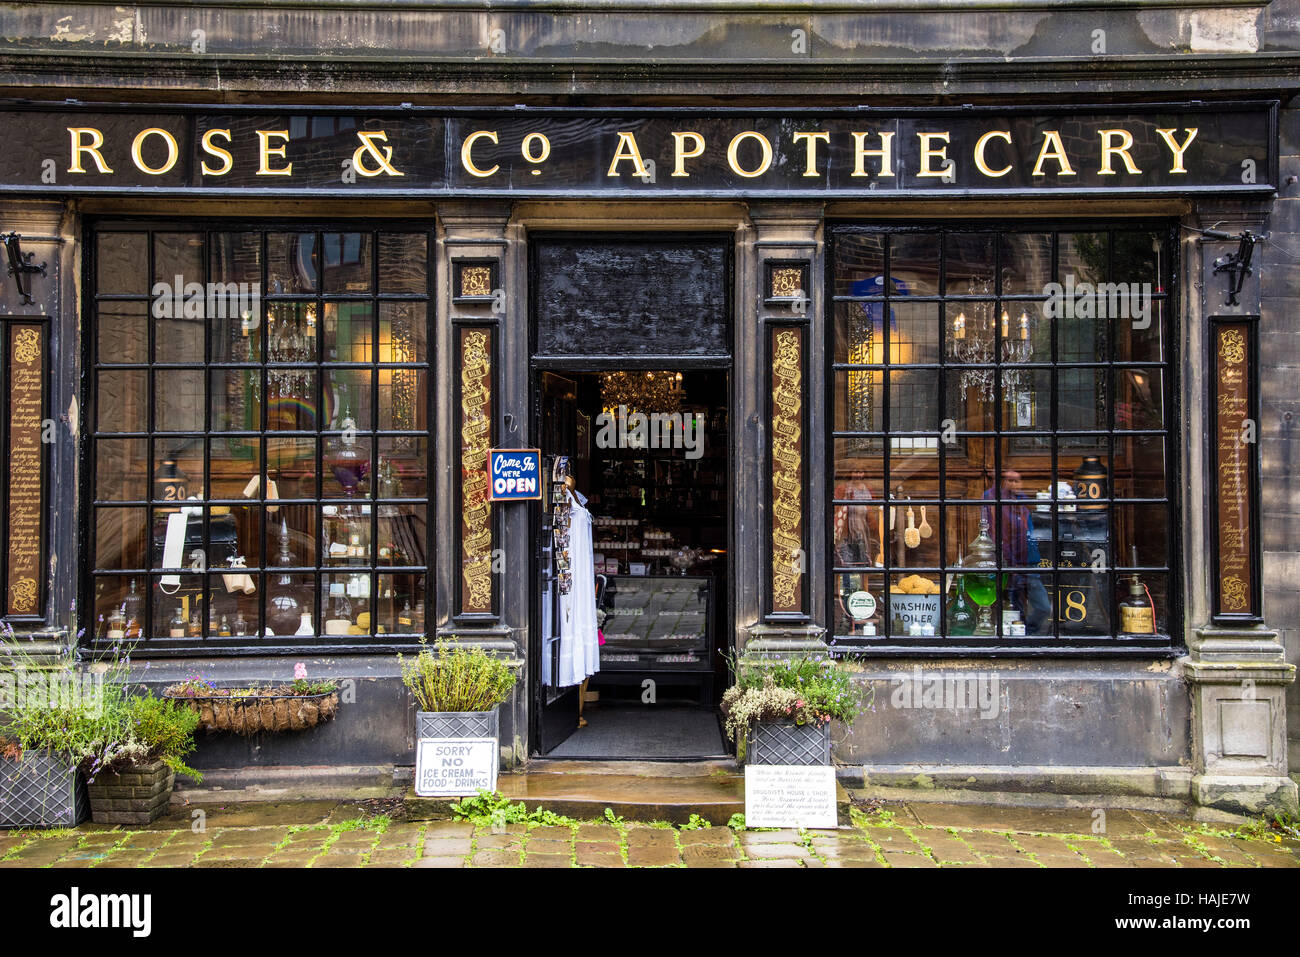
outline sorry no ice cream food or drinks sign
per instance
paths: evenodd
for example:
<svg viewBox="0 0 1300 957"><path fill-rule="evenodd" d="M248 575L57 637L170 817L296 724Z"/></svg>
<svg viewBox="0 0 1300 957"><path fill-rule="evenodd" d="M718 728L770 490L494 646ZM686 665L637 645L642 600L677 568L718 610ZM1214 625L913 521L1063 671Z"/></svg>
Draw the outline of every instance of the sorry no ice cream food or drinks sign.
<svg viewBox="0 0 1300 957"><path fill-rule="evenodd" d="M497 738L444 739L425 738L418 741L416 759L415 793L423 797L456 796L473 796L480 790L495 791L498 765Z"/></svg>

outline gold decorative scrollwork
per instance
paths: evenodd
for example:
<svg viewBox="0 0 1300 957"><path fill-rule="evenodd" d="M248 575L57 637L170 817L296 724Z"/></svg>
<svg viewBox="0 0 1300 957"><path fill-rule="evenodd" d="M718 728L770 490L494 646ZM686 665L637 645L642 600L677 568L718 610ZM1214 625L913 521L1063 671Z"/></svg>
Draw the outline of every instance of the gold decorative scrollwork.
<svg viewBox="0 0 1300 957"><path fill-rule="evenodd" d="M463 330L461 337L462 484L462 603L464 612L491 612L491 553L490 506L488 502L489 479L486 466L490 442L490 334L482 330Z"/></svg>
<svg viewBox="0 0 1300 957"><path fill-rule="evenodd" d="M1227 330L1222 335L1220 345L1221 357L1229 364L1239 364L1245 361L1246 355L1244 334L1238 330Z"/></svg>
<svg viewBox="0 0 1300 957"><path fill-rule="evenodd" d="M1246 609L1248 588L1246 582L1237 577L1233 576L1223 580L1221 595L1222 604L1225 611L1238 611Z"/></svg>
<svg viewBox="0 0 1300 957"><path fill-rule="evenodd" d="M802 553L802 391L801 332L795 329L782 329L775 332L772 357L772 410L771 433L772 483L772 549L771 562L774 611L801 611L799 585L803 570Z"/></svg>
<svg viewBox="0 0 1300 957"><path fill-rule="evenodd" d="M37 609L38 586L36 581L29 577L23 577L12 583L10 607L13 613L21 615L34 614Z"/></svg>
<svg viewBox="0 0 1300 957"><path fill-rule="evenodd" d="M41 352L40 333L34 329L23 329L16 333L13 343L13 357L16 362L23 364L28 364L38 359Z"/></svg>

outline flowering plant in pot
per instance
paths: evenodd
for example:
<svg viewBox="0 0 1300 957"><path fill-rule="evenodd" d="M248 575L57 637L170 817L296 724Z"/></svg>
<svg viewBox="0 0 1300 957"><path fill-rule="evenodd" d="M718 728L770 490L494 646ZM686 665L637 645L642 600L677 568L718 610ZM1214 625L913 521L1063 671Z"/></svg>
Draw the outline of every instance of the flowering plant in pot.
<svg viewBox="0 0 1300 957"><path fill-rule="evenodd" d="M15 649L6 648L8 659L0 669L0 697L4 703L0 715L0 827L72 827L83 821L89 810L85 784L77 766L92 753L101 736L106 682L102 675L90 676L65 663L51 667L31 660Z"/></svg>
<svg viewBox="0 0 1300 957"><path fill-rule="evenodd" d="M201 782L202 775L187 765L184 758L195 749L194 736L200 717L189 708L146 692L139 694L113 694L107 702L101 723L102 735L80 764L87 780L92 819L98 824L148 824L161 816L167 810L177 773Z"/></svg>
<svg viewBox="0 0 1300 957"><path fill-rule="evenodd" d="M848 674L829 659L803 658L766 664L752 663L736 668L736 683L725 691L721 703L725 730L729 738L737 742L742 759L758 764L830 764L830 729L832 721L851 722L861 710Z"/></svg>
<svg viewBox="0 0 1300 957"><path fill-rule="evenodd" d="M147 823L165 811L176 772L199 778L182 760L193 748L193 732L198 720L147 693L130 690L130 657L117 647L108 659L80 669L70 662L50 666L9 647L7 665L0 671L4 716L0 730L0 826L76 826L89 810L99 823Z"/></svg>
<svg viewBox="0 0 1300 957"><path fill-rule="evenodd" d="M398 658L403 683L410 689L417 703L417 738L476 737L499 737L499 705L509 698L516 681L516 676L510 664L479 647L438 641L433 652L423 646L414 659Z"/></svg>
<svg viewBox="0 0 1300 957"><path fill-rule="evenodd" d="M233 731L241 734L304 730L336 717L339 701L338 683L332 680L312 680L307 677L305 664L299 662L295 667L294 680L283 684L220 688L213 682L196 675L165 688L164 695L198 714L199 725L208 731Z"/></svg>

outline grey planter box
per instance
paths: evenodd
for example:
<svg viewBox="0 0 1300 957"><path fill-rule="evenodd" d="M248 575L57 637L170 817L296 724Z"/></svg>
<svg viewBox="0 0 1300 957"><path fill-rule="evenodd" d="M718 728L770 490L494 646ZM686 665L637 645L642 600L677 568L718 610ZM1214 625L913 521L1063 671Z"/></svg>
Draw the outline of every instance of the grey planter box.
<svg viewBox="0 0 1300 957"><path fill-rule="evenodd" d="M110 824L149 824L164 814L168 808L174 785L174 772L161 760L149 765L117 773L99 773L88 787L92 818L95 823Z"/></svg>
<svg viewBox="0 0 1300 957"><path fill-rule="evenodd" d="M89 803L85 784L77 770L63 754L30 750L23 753L19 760L0 759L0 828L31 827L75 827L88 816Z"/></svg>
<svg viewBox="0 0 1300 957"><path fill-rule="evenodd" d="M490 711L482 712L417 712L417 739L428 738L499 738L499 707Z"/></svg>
<svg viewBox="0 0 1300 957"><path fill-rule="evenodd" d="M781 765L822 766L831 764L831 753L830 722L801 725L791 722L758 722L751 730L746 749L746 762L759 765Z"/></svg>

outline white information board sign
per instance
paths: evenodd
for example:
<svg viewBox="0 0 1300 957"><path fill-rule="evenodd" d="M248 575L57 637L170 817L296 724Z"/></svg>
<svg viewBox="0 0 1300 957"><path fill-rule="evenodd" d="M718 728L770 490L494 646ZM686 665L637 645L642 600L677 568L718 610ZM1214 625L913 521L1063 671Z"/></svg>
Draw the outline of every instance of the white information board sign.
<svg viewBox="0 0 1300 957"><path fill-rule="evenodd" d="M836 828L838 823L835 796L835 770L833 766L745 765L745 823L751 827L785 827Z"/></svg>
<svg viewBox="0 0 1300 957"><path fill-rule="evenodd" d="M491 791L496 789L498 765L498 743L496 738L421 738L417 745L415 781L415 794L424 797L455 796L474 796L479 789Z"/></svg>

